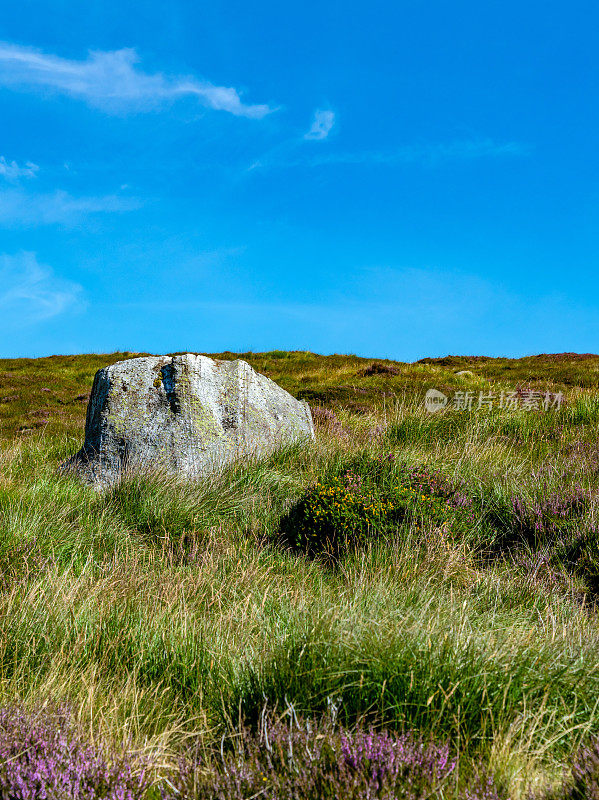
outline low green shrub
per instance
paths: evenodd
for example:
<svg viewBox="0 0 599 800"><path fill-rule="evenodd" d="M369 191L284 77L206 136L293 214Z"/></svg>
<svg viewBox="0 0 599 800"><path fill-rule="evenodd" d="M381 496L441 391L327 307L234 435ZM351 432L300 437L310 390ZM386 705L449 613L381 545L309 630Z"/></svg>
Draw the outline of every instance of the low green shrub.
<svg viewBox="0 0 599 800"><path fill-rule="evenodd" d="M319 482L307 491L284 519L282 525L282 532L290 544L313 555L322 552L337 556L343 548L364 543L386 522L394 507L390 501L376 497L371 493L363 491L360 483L352 483L352 476L348 476L345 481L336 476Z"/></svg>
<svg viewBox="0 0 599 800"><path fill-rule="evenodd" d="M438 528L452 535L472 519L469 498L454 487L447 479L433 471L407 466L391 454L377 458L360 456L330 475L323 477L307 490L281 521L281 534L289 545L312 556L323 554L336 559L346 551L361 546L395 529L402 524L411 524L418 530L425 528Z"/></svg>

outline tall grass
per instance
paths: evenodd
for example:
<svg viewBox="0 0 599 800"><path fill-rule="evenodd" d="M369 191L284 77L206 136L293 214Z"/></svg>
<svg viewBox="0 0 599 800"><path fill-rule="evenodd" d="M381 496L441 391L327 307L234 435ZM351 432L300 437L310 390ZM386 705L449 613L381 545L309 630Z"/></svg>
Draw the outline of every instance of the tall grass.
<svg viewBox="0 0 599 800"><path fill-rule="evenodd" d="M428 416L412 401L364 414L323 415L313 447L292 447L263 460L239 465L191 485L160 474L129 475L109 491L98 492L56 472L57 464L76 449L77 439L43 435L2 449L0 462L0 704L69 701L84 731L131 752L151 754L158 774L173 765L191 737L208 747L241 722L257 730L267 706L275 715L292 705L299 716L321 719L333 703L343 726L369 725L444 743L460 758L460 770L484 761L511 797L525 797L529 787L553 778L591 734L599 734L599 637L594 597L584 572L563 558L566 537L594 536L598 404L592 396L579 391L559 413L469 414L445 412ZM409 518L333 565L284 549L277 534L281 519L319 477L342 472L349 463L369 480L367 465L394 454L382 491L388 491L405 467L427 468L460 488L476 512L472 529L451 537L432 524L416 526ZM586 500L577 506L560 500L579 488ZM493 531L501 545L490 559L485 548ZM539 536L526 536L528 519L544 524Z"/></svg>

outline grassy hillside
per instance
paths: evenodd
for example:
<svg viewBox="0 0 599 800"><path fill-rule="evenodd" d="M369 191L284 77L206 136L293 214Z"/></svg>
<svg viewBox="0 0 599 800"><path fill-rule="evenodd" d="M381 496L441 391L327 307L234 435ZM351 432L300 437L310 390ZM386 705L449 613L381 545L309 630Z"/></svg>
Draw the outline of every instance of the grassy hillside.
<svg viewBox="0 0 599 800"><path fill-rule="evenodd" d="M599 793L599 633L598 620L599 355L536 356L518 360L450 357L409 364L337 355L275 352L241 355L253 366L313 405L317 440L191 485L154 475L131 477L104 494L57 475L55 466L81 446L87 397L95 369L133 354L0 360L0 789L40 779L35 759L53 755L51 779L72 787L67 797L87 797L99 785L100 796L219 798L368 797L571 800ZM473 409L426 412L423 401L427 388L473 393ZM524 398L529 391L564 393L562 407L523 409ZM517 408L477 407L479 393L498 395L512 391Z"/></svg>
<svg viewBox="0 0 599 800"><path fill-rule="evenodd" d="M599 388L599 355L585 354L538 355L520 359L451 356L420 361L413 364L343 355L322 356L307 352L272 351L265 353L232 353L208 354L215 358L229 359L242 358L296 396L304 398L312 404L361 413L392 406L397 402L423 396L427 388L435 388L447 393L467 389L471 391L527 388L554 392ZM124 359L147 354L122 352L109 354L47 357L38 359L0 359L0 437L6 438L47 429L48 434L73 433L84 420L87 401L95 372L102 367Z"/></svg>

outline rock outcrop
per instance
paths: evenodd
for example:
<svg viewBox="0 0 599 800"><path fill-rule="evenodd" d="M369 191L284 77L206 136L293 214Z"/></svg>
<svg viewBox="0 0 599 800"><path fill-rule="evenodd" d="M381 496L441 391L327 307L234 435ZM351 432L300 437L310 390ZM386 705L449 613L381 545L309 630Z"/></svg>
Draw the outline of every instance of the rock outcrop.
<svg viewBox="0 0 599 800"><path fill-rule="evenodd" d="M94 484L109 485L118 479L123 470L159 470L191 478L205 475L243 457L264 455L283 445L314 436L311 412L306 402L297 400L270 379L256 372L243 360L217 361L201 355L186 354L177 356L145 357L118 362L97 372L88 404L84 446L75 456L63 465L62 469L76 471L82 479Z"/></svg>

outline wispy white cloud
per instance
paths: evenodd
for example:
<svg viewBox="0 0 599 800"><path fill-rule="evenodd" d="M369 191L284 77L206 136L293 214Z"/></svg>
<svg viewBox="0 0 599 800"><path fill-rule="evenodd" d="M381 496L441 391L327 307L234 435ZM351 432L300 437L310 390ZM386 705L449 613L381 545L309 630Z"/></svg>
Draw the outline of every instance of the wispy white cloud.
<svg viewBox="0 0 599 800"><path fill-rule="evenodd" d="M131 211L139 208L141 204L139 200L118 195L90 196L75 196L63 191L57 191L50 193L31 193L18 188L0 191L0 224L11 225L36 225L53 224L74 225L90 214Z"/></svg>
<svg viewBox="0 0 599 800"><path fill-rule="evenodd" d="M15 160L9 161L3 156L0 156L0 176L13 184L21 178L30 178L34 177L39 169L37 165L29 161L22 166L20 166Z"/></svg>
<svg viewBox="0 0 599 800"><path fill-rule="evenodd" d="M304 134L304 139L309 140L322 140L327 138L335 122L335 115L333 111L329 110L316 110L313 119L310 129Z"/></svg>
<svg viewBox="0 0 599 800"><path fill-rule="evenodd" d="M1 326L24 325L46 320L61 314L68 310L80 310L85 304L82 287L77 283L58 277L51 268L38 262L35 254L30 252L22 252L15 255L0 254L0 310Z"/></svg>
<svg viewBox="0 0 599 800"><path fill-rule="evenodd" d="M237 116L259 119L275 110L266 104L251 105L243 103L237 88L218 86L193 76L170 76L159 73L146 73L139 66L139 57L134 49L126 48L114 51L90 51L86 60L72 60L10 43L1 43L0 48L0 85L17 88L36 88L51 89L80 99L107 112L140 111L153 109L184 96L196 97L202 104L212 109L225 111Z"/></svg>

